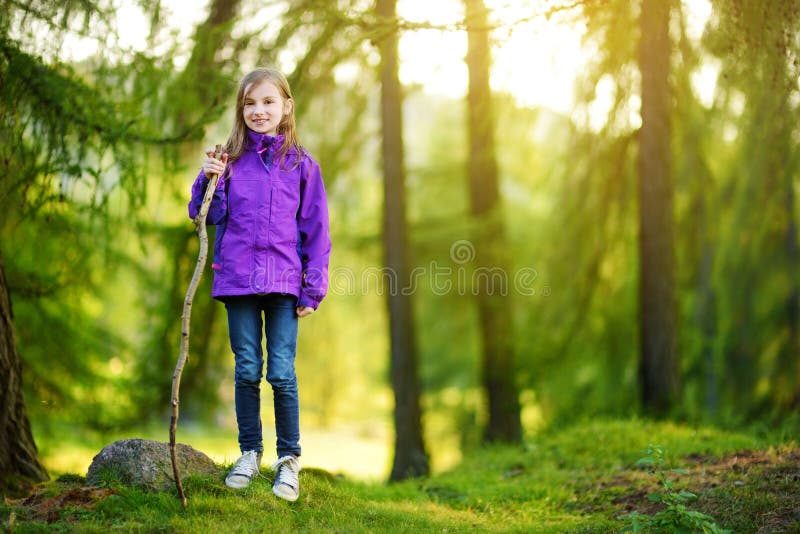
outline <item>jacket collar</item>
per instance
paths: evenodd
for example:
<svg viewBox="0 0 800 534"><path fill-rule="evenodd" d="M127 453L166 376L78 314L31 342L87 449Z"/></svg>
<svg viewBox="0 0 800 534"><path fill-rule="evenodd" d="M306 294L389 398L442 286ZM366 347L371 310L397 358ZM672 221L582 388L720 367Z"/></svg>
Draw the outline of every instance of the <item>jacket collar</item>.
<svg viewBox="0 0 800 534"><path fill-rule="evenodd" d="M247 150L250 151L263 152L267 150L271 153L283 145L284 135L281 134L273 136L252 131L248 127L247 131L248 137Z"/></svg>

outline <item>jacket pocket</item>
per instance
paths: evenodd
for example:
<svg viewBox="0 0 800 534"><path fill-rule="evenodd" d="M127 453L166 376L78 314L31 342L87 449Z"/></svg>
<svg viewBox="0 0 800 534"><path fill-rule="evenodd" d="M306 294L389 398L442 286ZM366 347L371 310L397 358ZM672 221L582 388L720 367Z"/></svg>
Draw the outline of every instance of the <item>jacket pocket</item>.
<svg viewBox="0 0 800 534"><path fill-rule="evenodd" d="M276 174L271 184L270 215L269 229L271 240L276 243L293 245L297 243L297 225L296 220L300 199L300 185L299 178L296 173L282 172Z"/></svg>

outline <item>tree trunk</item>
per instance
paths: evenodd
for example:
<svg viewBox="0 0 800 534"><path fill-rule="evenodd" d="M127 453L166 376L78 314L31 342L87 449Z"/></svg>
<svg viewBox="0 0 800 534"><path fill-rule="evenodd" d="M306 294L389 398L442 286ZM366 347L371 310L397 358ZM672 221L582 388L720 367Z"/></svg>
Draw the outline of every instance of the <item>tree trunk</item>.
<svg viewBox="0 0 800 534"><path fill-rule="evenodd" d="M788 4L774 3L763 11L771 31L764 36L768 56L761 61L766 75L763 83L758 86L765 94L755 102L763 102L767 107L763 114L769 118L766 122L763 142L768 143L769 150L767 160L765 187L780 192L776 199L781 208L779 237L781 241L779 256L783 256L780 275L788 281L785 298L782 324L778 324L779 331L786 331L786 344L780 350L774 376L771 382L778 395L777 404L779 409L790 412L800 407L800 281L798 277L800 265L800 247L798 240L795 191L797 172L796 144L795 140L797 113L793 100L797 95L798 64L792 51L797 49L793 42L800 14Z"/></svg>
<svg viewBox="0 0 800 534"><path fill-rule="evenodd" d="M800 256L796 219L795 181L797 164L792 156L795 143L793 139L796 118L791 101L796 88L795 77L787 67L791 62L789 38L793 21L782 13L785 8L777 5L768 11L772 24L779 28L784 28L780 40L784 45L775 56L763 60L767 76L763 85L767 98L762 97L757 101L767 108L760 112L769 119L765 128L764 141L768 148L764 188L779 191L775 201L780 207L779 220L783 221L776 237L780 240L778 257L782 257L779 276L786 279L788 284L778 329L786 332L786 341L779 351L777 364L771 381L777 396L772 402L780 409L788 412L800 408L800 283L798 279Z"/></svg>
<svg viewBox="0 0 800 534"><path fill-rule="evenodd" d="M13 316L8 285L6 280L2 258L0 258L0 492L8 484L13 484L15 479L21 478L36 482L49 479L47 473L37 458L37 450L32 435L22 392L22 367L16 348L13 330Z"/></svg>
<svg viewBox="0 0 800 534"><path fill-rule="evenodd" d="M468 107L469 141L469 157L468 168L471 214L476 224L475 257L476 275L473 282L481 282L471 289L477 298L482 344L482 378L488 401L488 422L485 434L486 441L520 442L522 437L519 398L515 377L512 320L507 290L493 285L494 277L481 275L498 272L508 277L507 245L502 216L495 151L493 107L489 82L490 64L489 32L487 28L487 10L482 0L465 0L468 37L467 63L469 72Z"/></svg>
<svg viewBox="0 0 800 534"><path fill-rule="evenodd" d="M241 0L212 0L208 7L208 15L205 21L197 27L194 37L194 44L191 55L183 71L170 89L173 94L170 98L172 105L177 107L176 115L179 125L186 127L192 125L199 117L198 113L203 113L210 108L220 104L224 98L229 96L230 73L236 72L238 68L230 68L230 65L239 66L219 54L231 42L231 30L240 7Z"/></svg>
<svg viewBox="0 0 800 534"><path fill-rule="evenodd" d="M798 237L795 212L795 200L793 178L793 172L787 172L785 182L785 209L788 222L785 240L788 277L790 281L790 288L786 303L786 317L788 333L788 346L786 350L789 362L788 370L794 369L792 378L794 382L792 400L790 408L796 409L800 407L800 348L800 284L796 275L800 270L800 252L798 248Z"/></svg>
<svg viewBox="0 0 800 534"><path fill-rule="evenodd" d="M398 72L398 34L392 29L379 43L381 58L381 105L383 140L382 147L384 178L384 242L385 264L390 274L399 283L391 284L386 292L390 331L391 377L395 398L395 453L390 479L395 481L415 476L427 475L429 471L428 458L424 448L419 395L419 386L415 331L413 318L412 295L401 289L410 279L405 200L402 129L402 98ZM385 20L394 20L396 15L396 0L377 0L376 9L377 15Z"/></svg>
<svg viewBox="0 0 800 534"><path fill-rule="evenodd" d="M641 112L642 124L639 133L638 171L639 175L639 248L640 270L639 305L640 337L640 383L643 407L646 413L656 416L664 416L673 408L679 393L678 358L676 350L677 312L675 292L675 266L673 204L673 189L670 172L670 90L668 77L670 68L669 3L662 0L643 0L641 8L639 62L642 82L641 97Z"/></svg>

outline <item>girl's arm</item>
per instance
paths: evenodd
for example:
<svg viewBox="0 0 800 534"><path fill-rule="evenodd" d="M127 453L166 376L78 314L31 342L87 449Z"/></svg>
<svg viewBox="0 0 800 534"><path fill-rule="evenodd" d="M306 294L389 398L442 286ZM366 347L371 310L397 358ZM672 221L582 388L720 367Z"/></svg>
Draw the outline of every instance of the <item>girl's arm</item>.
<svg viewBox="0 0 800 534"><path fill-rule="evenodd" d="M297 222L300 235L301 258L303 267L303 279L297 306L316 309L327 293L328 283L328 267L331 248L331 242L329 230L328 209L326 195L320 169L317 163L312 158L306 158L301 164L304 168L301 174L300 189L300 205L297 216Z"/></svg>
<svg viewBox="0 0 800 534"><path fill-rule="evenodd" d="M216 225L223 221L227 212L227 202L225 188L225 165L227 161L227 154L225 154L222 161L216 160L209 156L204 164L202 169L192 186L191 199L188 205L189 217L194 220L200 209L208 182L206 175L206 170L220 172L222 176L217 184L206 219L206 223L212 225Z"/></svg>

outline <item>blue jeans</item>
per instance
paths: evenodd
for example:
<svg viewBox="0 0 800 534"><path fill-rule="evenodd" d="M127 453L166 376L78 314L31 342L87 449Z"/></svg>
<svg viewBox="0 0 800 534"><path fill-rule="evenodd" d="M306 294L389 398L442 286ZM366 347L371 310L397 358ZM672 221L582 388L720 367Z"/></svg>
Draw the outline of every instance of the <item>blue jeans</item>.
<svg viewBox="0 0 800 534"><path fill-rule="evenodd" d="M239 436L239 444L242 452L252 450L263 452L262 430L260 412L260 389L264 363L261 345L262 311L264 315L263 324L267 342L267 381L272 385L277 440L276 445L278 457L289 455L300 456L299 435L299 403L297 382L294 365L298 327L298 318L296 314L297 298L291 295L276 294L257 296L227 297L225 301L228 317L230 342L235 358L235 404Z"/></svg>

